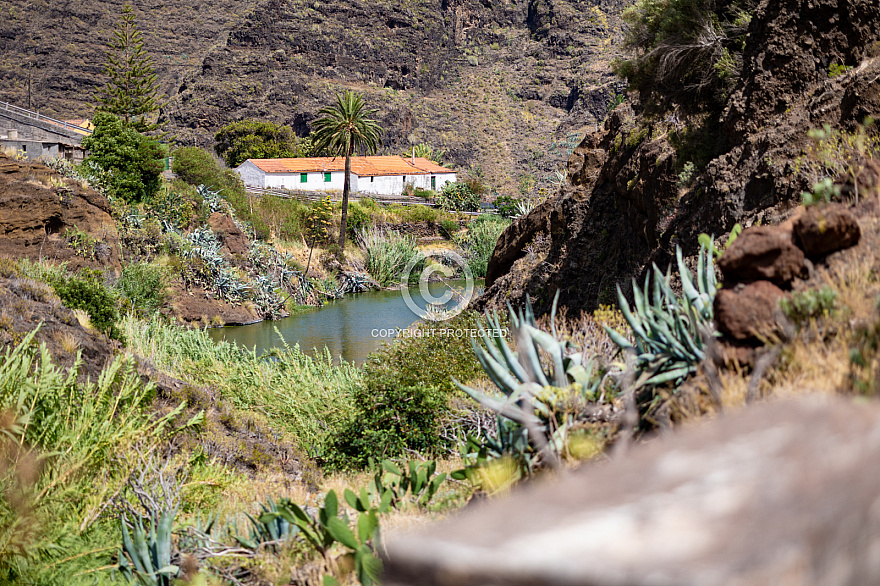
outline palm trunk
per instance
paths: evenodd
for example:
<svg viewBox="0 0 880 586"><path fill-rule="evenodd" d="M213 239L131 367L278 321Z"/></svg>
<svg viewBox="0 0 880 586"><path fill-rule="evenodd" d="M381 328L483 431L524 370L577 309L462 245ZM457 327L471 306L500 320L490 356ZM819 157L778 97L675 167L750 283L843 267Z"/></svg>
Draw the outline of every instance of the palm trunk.
<svg viewBox="0 0 880 586"><path fill-rule="evenodd" d="M351 147L349 147L346 152L344 178L341 221L340 233L338 243L340 250L341 257L344 252L347 228L348 203L350 190Z"/></svg>

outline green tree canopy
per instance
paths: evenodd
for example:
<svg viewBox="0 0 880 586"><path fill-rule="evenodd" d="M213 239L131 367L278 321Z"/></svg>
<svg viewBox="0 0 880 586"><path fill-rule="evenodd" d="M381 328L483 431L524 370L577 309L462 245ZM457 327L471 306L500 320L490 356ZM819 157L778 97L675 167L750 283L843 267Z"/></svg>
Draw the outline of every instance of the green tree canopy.
<svg viewBox="0 0 880 586"><path fill-rule="evenodd" d="M319 110L321 117L314 122L311 136L316 149L331 156L345 156L345 166L339 246L343 251L345 243L350 186L351 156L360 150L373 155L381 145L381 136L384 131L372 117L378 110L365 108L363 95L347 90L341 94L337 94L335 103Z"/></svg>
<svg viewBox="0 0 880 586"><path fill-rule="evenodd" d="M112 114L105 112L96 112L93 121L95 129L92 135L83 139L82 146L90 152L85 162L94 164L111 174L110 187L114 195L121 197L127 201L141 201L150 197L157 191L160 185L160 177L164 167L165 147L156 140L143 135Z"/></svg>
<svg viewBox="0 0 880 586"><path fill-rule="evenodd" d="M109 78L107 85L98 93L97 100L101 104L98 109L117 115L128 125L132 125L140 132L158 129L158 124L148 122L147 117L160 110L162 97L159 93L159 88L151 57L146 52L141 34L137 27L133 10L130 4L126 3L122 12L122 17L115 30L106 57L104 72Z"/></svg>
<svg viewBox="0 0 880 586"><path fill-rule="evenodd" d="M300 147L300 143L290 126L276 124L271 122L255 120L243 120L230 123L219 130L215 135L215 150L225 161L229 167L236 167L247 159L288 158L308 156Z"/></svg>

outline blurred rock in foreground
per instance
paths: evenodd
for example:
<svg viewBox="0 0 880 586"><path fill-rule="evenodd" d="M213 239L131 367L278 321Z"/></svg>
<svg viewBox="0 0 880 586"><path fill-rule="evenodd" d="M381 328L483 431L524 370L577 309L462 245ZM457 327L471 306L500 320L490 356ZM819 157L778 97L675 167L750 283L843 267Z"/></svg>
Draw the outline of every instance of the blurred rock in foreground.
<svg viewBox="0 0 880 586"><path fill-rule="evenodd" d="M554 483L537 483L510 497L482 505L416 533L389 537L385 562L387 586L548 585L677 585L880 585L880 406L841 398L813 396L752 407L637 447L625 459L588 466Z"/></svg>

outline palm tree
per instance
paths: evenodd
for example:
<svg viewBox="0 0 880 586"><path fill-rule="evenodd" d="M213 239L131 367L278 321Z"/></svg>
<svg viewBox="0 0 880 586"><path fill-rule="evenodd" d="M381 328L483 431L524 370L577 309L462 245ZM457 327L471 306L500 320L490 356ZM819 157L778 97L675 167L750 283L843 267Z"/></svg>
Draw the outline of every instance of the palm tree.
<svg viewBox="0 0 880 586"><path fill-rule="evenodd" d="M367 154L374 154L381 145L381 136L384 131L375 120L369 118L378 110L365 108L363 95L348 90L336 96L336 103L321 109L318 113L322 116L312 124L313 131L311 135L317 150L325 152L331 156L345 156L345 164L341 223L338 245L343 252L345 244L350 183L351 155L362 149Z"/></svg>

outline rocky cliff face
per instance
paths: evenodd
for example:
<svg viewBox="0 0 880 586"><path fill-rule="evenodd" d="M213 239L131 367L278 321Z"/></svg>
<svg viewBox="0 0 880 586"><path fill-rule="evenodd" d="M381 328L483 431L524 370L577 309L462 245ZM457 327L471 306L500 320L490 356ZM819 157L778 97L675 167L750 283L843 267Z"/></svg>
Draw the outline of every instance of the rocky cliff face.
<svg viewBox="0 0 880 586"><path fill-rule="evenodd" d="M688 151L674 148L669 137L680 122L674 114L663 119L646 117L639 107L621 106L607 119L603 131L586 136L568 162L571 184L526 218L514 224L504 236L490 264L487 294L477 303L480 307L523 298L527 292L546 302L558 288L563 305L589 309L616 299L615 285L627 283L653 262L665 267L679 243L687 252L695 252L699 232L724 234L735 224L773 223L783 218L818 177L805 161L809 130L828 124L832 130L853 133L868 115L880 119L880 6L873 0L765 0L760 4L751 23L742 75L719 117L705 121L707 148L716 154L688 183L679 178ZM852 68L841 75L829 75L832 62Z"/></svg>
<svg viewBox="0 0 880 586"><path fill-rule="evenodd" d="M619 14L629 0L509 0L493 3L470 0L413 0L405 3L328 0L225 0L206 8L188 0L172 5L155 0L137 3L136 12L169 102L162 114L169 130L183 143L209 146L214 131L228 122L251 116L289 124L304 135L319 108L327 104L335 92L349 87L365 93L370 105L379 108L387 152L398 152L422 141L447 150L449 163L472 169L500 190L528 193L549 180L588 128L594 130L606 116L608 103L621 86L606 67L619 37ZM104 81L100 73L104 47L120 7L108 0L80 4L62 3L40 7L24 0L9 0L0 11L0 49L5 58L0 63L0 99L26 106L30 77L32 106L60 116L88 115L93 107L91 95Z"/></svg>

